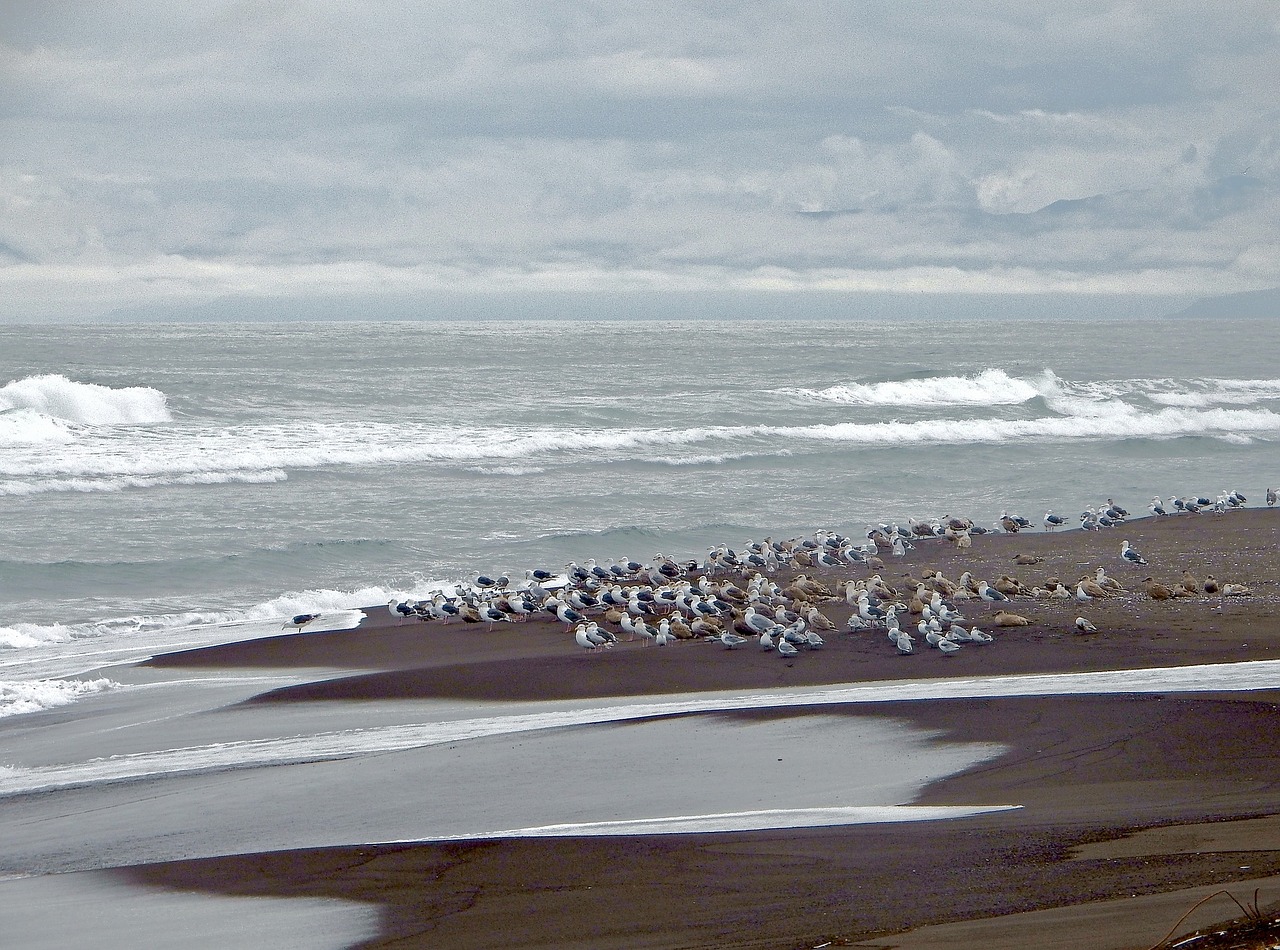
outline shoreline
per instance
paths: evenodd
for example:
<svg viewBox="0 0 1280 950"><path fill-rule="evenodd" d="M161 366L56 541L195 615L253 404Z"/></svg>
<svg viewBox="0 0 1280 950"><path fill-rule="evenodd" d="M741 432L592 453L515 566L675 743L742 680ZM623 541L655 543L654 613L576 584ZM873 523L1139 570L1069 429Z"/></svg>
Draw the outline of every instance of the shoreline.
<svg viewBox="0 0 1280 950"><path fill-rule="evenodd" d="M1252 567L1267 558L1280 558L1280 510L1255 508L1221 514L1137 519L1116 530L984 535L965 551L942 539L924 541L900 560L885 558L885 569L813 570L805 572L837 592L841 581L879 573L908 600L900 575L937 570L952 580L968 569L977 577L1011 574L1031 585L1050 575L1072 580L1101 566L1130 589L1127 595L1082 605L1070 600L1015 598L1007 607L1033 621L1026 627L996 628L992 618L1001 607L976 598L957 602L967 621L995 635L996 641L943 656L920 643L913 656L900 656L880 631L849 632L845 623L854 609L841 598L818 604L837 627L821 650L786 660L748 645L731 651L700 640L677 642L664 648L625 639L597 656L578 649L565 625L550 617L492 625L393 619L383 605L365 608L366 616L354 630L301 632L160 655L143 664L154 668L335 669L331 677L257 697L260 702L436 698L511 700L601 698L716 690L765 688L1011 673L1064 673L1280 658L1280 638L1252 635L1261 628L1280 627L1280 577L1270 566ZM1253 592L1244 598L1203 595L1156 603L1141 592L1141 579L1152 574L1173 585L1184 571L1250 584ZM1146 567L1124 564L1117 553L1123 538L1145 552L1151 563ZM1100 628L1096 634L1080 635L1073 621L1084 614ZM1017 554L1043 557L1041 564L1020 567L1011 560Z"/></svg>
<svg viewBox="0 0 1280 950"><path fill-rule="evenodd" d="M863 705L760 708L715 713L729 724L833 718L850 723L900 721L931 735L938 748L961 743L999 744L1001 753L923 787L910 804L964 806L1019 804L1019 810L926 822L608 837L510 838L289 849L133 865L108 872L129 885L226 895L341 898L380 907L380 933L358 946L677 947L797 948L818 946L995 948L1026 946L1109 949L1152 946L1196 899L1219 885L1280 887L1280 773L1279 689L1238 693L1169 693L902 700ZM850 608L843 600L819 605L838 626L823 649L793 657L685 640L662 648L624 640L611 650L586 652L555 619L496 625L397 621L380 605L352 630L296 633L157 656L143 665L177 674L256 670L307 674L308 682L264 691L226 710L236 715L337 716L370 703L518 703L1032 673L1078 672L1280 659L1280 511L1254 508L1222 514L1138 519L1117 530L984 536L964 551L945 541L925 541L899 561L886 557L885 577L936 569L954 580L965 568L984 578L1016 573L1030 584L1050 573L1072 579L1101 565L1135 592L1089 605L1018 597L1010 607L1035 622L1001 631L988 625L996 606L970 599L961 610L998 639L946 657L920 643L917 655L899 656L882 631L846 632ZM1172 584L1186 569L1252 587L1249 596L1151 600L1133 583L1150 574ZM780 808L807 779L785 768L758 781ZM1186 922L1183 931L1235 914L1211 903ZM1118 555L1124 538L1146 554L1150 566L1126 565ZM1080 635L1073 626L1079 613L1096 622L1100 632ZM279 770L279 795L301 779ZM1015 565L1014 554L1041 556L1039 565ZM1227 833L1241 821L1260 821L1234 837ZM1143 835L1150 828L1169 828L1163 839Z"/></svg>

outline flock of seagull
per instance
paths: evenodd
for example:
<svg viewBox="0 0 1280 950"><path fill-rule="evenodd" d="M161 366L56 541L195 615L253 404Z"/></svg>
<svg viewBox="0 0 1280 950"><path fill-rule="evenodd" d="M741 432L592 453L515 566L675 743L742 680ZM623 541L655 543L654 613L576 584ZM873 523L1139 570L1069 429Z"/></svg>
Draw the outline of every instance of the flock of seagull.
<svg viewBox="0 0 1280 950"><path fill-rule="evenodd" d="M822 604L844 600L851 609L848 631L883 631L900 654L915 653L917 638L944 654L954 654L966 645L989 645L995 636L965 622L958 604L972 598L998 607L991 621L998 627L1029 625L1030 621L1006 608L1014 596L1071 600L1081 605L1128 592L1101 567L1070 586L1056 579L1031 589L1006 574L989 583L966 572L953 582L934 570L898 589L884 581L882 555L902 558L920 539L947 538L963 549L974 535L988 532L965 518L944 518L869 526L863 538L855 540L825 529L803 539L750 541L738 551L721 544L710 549L705 559L681 561L659 554L645 563L632 560L570 562L561 574L533 568L518 585L508 577L477 576L472 583L419 601L393 600L386 607L396 619L496 625L551 615L564 624L578 646L594 652L606 650L624 637L664 646L678 640L703 640L732 650L750 646L788 658L820 648L840 627L823 612ZM1242 493L1224 491L1215 501L1201 497L1154 498L1149 508L1155 517L1203 511L1226 511L1246 505ZM1147 596L1161 600L1197 592L1246 595L1248 588L1207 578L1203 583L1187 574L1180 585L1166 586L1145 578ZM1102 530L1123 524L1129 513L1109 498L1106 504L1088 508L1079 516L1082 530ZM848 580L835 591L806 572L854 566L874 571L868 578ZM992 528L1013 534L1032 527L1030 520L1005 512ZM1118 554L1124 564L1143 566L1148 561L1125 540ZM1068 526L1068 520L1049 511L1042 521L1048 532ZM319 614L302 614L284 624L300 629L318 618ZM1081 615L1074 624L1080 633L1096 633L1097 626ZM1267 505L1276 505L1278 489L1266 493ZM1018 563L1036 563L1041 559L1019 556Z"/></svg>

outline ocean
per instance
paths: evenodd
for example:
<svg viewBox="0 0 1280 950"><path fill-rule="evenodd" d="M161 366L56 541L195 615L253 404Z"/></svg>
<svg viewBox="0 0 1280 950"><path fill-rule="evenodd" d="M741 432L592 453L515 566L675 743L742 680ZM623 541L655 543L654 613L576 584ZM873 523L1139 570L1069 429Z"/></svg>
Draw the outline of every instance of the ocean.
<svg viewBox="0 0 1280 950"><path fill-rule="evenodd" d="M991 525L1004 509L1039 522L1048 508L1072 518L1109 497L1141 514L1152 497L1242 491L1256 505L1280 468L1280 328L1274 320L1021 319L1016 314L981 320L616 320L0 326L0 716L69 703L106 682L56 679L169 649L277 633L293 613L350 611L488 574L563 569L570 560L702 556L714 544L805 535L823 527L861 536L869 524L952 515Z"/></svg>

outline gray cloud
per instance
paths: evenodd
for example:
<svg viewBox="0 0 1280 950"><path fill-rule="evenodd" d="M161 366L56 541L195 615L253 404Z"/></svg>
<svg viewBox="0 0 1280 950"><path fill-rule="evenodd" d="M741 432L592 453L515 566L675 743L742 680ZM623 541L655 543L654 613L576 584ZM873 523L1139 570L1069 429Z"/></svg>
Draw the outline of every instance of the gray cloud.
<svg viewBox="0 0 1280 950"><path fill-rule="evenodd" d="M1280 13L1266 0L1210 9L1193 3L1090 2L1048 15L1040 4L995 2L956 4L758 3L743 11L713 3L219 4L190 8L123 0L91 5L17 4L0 34L0 281L8 320L39 309L74 314L151 300L199 300L222 294L421 293L443 288L802 288L1213 293L1280 285L1278 244Z"/></svg>

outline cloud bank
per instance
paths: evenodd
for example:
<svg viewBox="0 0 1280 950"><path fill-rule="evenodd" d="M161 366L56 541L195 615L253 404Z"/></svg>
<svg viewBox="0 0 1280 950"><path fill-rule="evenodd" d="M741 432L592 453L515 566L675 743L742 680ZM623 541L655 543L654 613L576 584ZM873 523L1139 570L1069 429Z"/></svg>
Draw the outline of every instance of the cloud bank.
<svg viewBox="0 0 1280 950"><path fill-rule="evenodd" d="M223 295L426 294L443 291L807 290L1213 294L1280 286L1280 8L1267 0L1210 6L1180 2L1085 2L1057 12L1028 2L882 4L765 1L740 9L712 3L390 3L374 5L277 2L178 5L122 0L89 5L16 3L0 30L0 290L0 319L97 312L138 302L207 300Z"/></svg>

